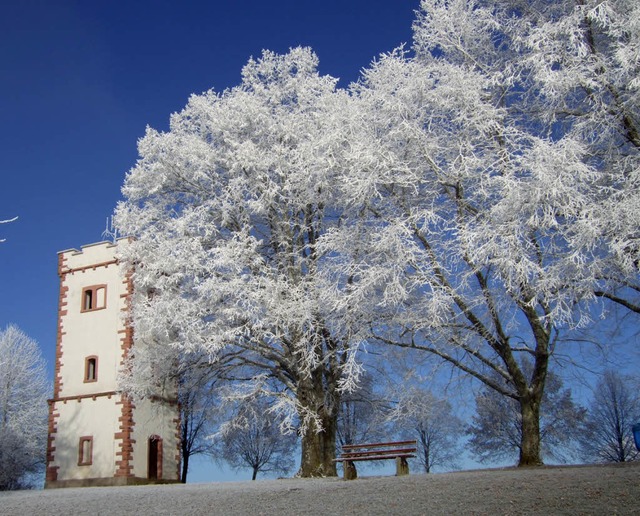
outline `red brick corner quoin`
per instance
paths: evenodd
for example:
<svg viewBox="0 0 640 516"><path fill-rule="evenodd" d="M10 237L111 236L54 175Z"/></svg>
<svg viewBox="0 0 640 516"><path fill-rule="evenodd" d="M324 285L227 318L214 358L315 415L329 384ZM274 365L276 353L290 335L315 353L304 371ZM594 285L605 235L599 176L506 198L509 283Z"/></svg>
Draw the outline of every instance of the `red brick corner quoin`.
<svg viewBox="0 0 640 516"><path fill-rule="evenodd" d="M119 431L114 435L115 439L120 441L118 445L120 449L116 454L121 459L116 461L116 477L130 477L134 476L133 467L131 463L133 456L133 446L136 442L132 438L134 424L133 413L135 407L131 400L124 394L122 394L121 401L117 403L122 405L122 411L119 419L120 427ZM132 280L132 273L128 271L123 281L125 288L125 293L120 295L124 300L125 329L119 332L123 335L121 339L122 360L120 365L123 367L133 345L133 330L130 323L130 307L132 296L133 285Z"/></svg>
<svg viewBox="0 0 640 516"><path fill-rule="evenodd" d="M55 402L60 396L62 386L61 369L63 352L62 345L62 338L64 334L62 321L63 317L67 315L67 297L68 287L64 285L66 278L66 258L62 253L58 253L58 275L60 279L60 287L58 307L58 324L56 340L56 357L54 369L54 386L53 399L48 400L49 413L48 420L47 461L47 465L45 478L47 482L53 482L57 481L57 473L59 468L56 466L51 466L55 458L55 439L57 431L57 419L60 414L56 411Z"/></svg>

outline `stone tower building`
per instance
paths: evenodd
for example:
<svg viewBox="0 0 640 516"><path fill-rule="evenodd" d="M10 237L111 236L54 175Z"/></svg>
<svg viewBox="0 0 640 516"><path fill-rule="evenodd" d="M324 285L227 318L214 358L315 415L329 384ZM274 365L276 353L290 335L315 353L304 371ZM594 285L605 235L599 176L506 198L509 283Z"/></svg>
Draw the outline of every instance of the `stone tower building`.
<svg viewBox="0 0 640 516"><path fill-rule="evenodd" d="M58 271L60 282L57 343L53 397L49 402L49 430L45 487L116 485L178 481L180 457L179 436L179 413L177 403L164 400L145 400L133 402L117 391L117 374L132 346L144 345L137 342L126 317L132 297L132 280L116 259L117 244L102 242L58 253Z"/></svg>

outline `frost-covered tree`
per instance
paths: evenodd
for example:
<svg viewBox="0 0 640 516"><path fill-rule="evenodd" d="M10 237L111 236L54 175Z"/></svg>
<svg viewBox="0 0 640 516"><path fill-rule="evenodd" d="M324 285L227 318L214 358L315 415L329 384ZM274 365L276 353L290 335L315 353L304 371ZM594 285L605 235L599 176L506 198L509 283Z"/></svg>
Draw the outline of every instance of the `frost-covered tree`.
<svg viewBox="0 0 640 516"><path fill-rule="evenodd" d="M636 449L632 430L632 426L640 421L640 398L632 383L633 379L619 374L613 371L606 371L596 387L593 400L589 408L581 439L581 444L584 455L587 460L602 462L625 462L640 459L640 452Z"/></svg>
<svg viewBox="0 0 640 516"><path fill-rule="evenodd" d="M49 388L46 381L45 365L37 343L15 326L10 325L0 332L0 490L8 490L29 487L34 474L40 473L44 470L47 432L47 395Z"/></svg>
<svg viewBox="0 0 640 516"><path fill-rule="evenodd" d="M505 459L510 460L522 454L521 449L523 427L521 411L516 400L511 397L504 396L490 388L484 387L476 397L476 413L469 428L471 453L482 462L492 462ZM584 425L586 410L572 402L571 390L563 388L561 378L549 371L541 406L540 429L542 455L563 462L575 457L575 446ZM524 370L529 372L532 367L525 365Z"/></svg>
<svg viewBox="0 0 640 516"><path fill-rule="evenodd" d="M360 115L353 118L351 145L339 156L347 165L342 187L356 209L322 244L335 253L336 280L350 284L338 306L371 320L374 335L381 341L431 352L518 404L522 424L519 465L541 464L540 414L549 363L563 339L574 328L587 325L604 297L637 309L640 210L638 41L640 9L634 1L590 2L423 0L414 28L414 56L398 50L375 61L354 90ZM534 365L528 374L521 366L524 356Z"/></svg>
<svg viewBox="0 0 640 516"><path fill-rule="evenodd" d="M136 335L168 353L194 350L207 354L213 362L224 357L235 364L247 395L262 390L272 378L284 387L276 392L277 406L292 425L299 425L302 436L301 476L335 475L335 434L341 388L350 387L360 372L355 360L359 339L356 326L347 309L336 310L331 299L346 285L327 282L323 274L326 258L318 249L318 242L331 226L338 226L342 208L339 196L337 150L348 145L348 125L341 121L348 115L348 95L335 89L337 80L317 73L317 58L309 49L297 48L282 56L266 51L260 60L252 60L244 67L242 84L217 95L214 91L192 96L184 111L171 116L170 131L161 133L149 128L139 143L140 160L126 177L123 192L125 199L116 210L115 220L119 233L134 236L122 259L136 267L133 276L136 294L132 316Z"/></svg>
<svg viewBox="0 0 640 516"><path fill-rule="evenodd" d="M457 468L461 454L460 439L463 433L463 423L454 413L451 403L445 399L438 398L425 389L414 387L402 391L396 406L390 414L389 418L393 423L394 428L402 438L415 439L418 444L417 459L425 473L430 473L435 468Z"/></svg>
<svg viewBox="0 0 640 516"><path fill-rule="evenodd" d="M241 402L229 421L223 424L218 434L212 440L217 443L216 447L217 457L227 462L233 469L244 469L248 468L252 470L252 480L256 480L258 473L275 473L286 474L290 472L294 466L293 456L297 442L297 435L293 432L282 434L280 427L284 422L281 416L269 411L272 404L261 398L255 398Z"/></svg>

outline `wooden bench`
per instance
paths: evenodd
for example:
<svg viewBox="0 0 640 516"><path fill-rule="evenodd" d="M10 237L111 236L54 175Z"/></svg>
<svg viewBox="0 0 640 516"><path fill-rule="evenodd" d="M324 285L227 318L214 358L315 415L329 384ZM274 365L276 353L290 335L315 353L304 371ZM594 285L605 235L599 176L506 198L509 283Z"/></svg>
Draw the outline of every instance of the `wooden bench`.
<svg viewBox="0 0 640 516"><path fill-rule="evenodd" d="M357 471L354 463L358 461L369 461L395 459L396 463L396 476L409 475L409 469L407 459L415 457L417 447L417 443L414 439L410 441L401 441L381 443L344 445L340 454L333 462L343 462L343 472L345 480L357 479Z"/></svg>

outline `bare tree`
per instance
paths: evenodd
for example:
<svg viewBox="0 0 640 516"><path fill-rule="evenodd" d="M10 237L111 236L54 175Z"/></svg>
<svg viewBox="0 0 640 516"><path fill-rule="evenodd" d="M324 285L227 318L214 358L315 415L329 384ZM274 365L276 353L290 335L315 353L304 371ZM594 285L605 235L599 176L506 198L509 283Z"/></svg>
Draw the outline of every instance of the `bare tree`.
<svg viewBox="0 0 640 516"><path fill-rule="evenodd" d="M417 458L425 473L430 473L435 468L457 469L458 465L458 459L461 454L460 441L463 431L462 421L454 414L451 403L445 399L439 399L427 390L419 388L413 388L403 392L398 404L391 414L391 419L397 432L404 438L416 438L418 445L418 453Z"/></svg>
<svg viewBox="0 0 640 516"><path fill-rule="evenodd" d="M345 445L368 442L380 439L385 433L384 427L381 423L386 403L379 394L375 392L375 384L372 376L365 373L362 378L357 389L342 395L338 418L337 433L337 442L341 445Z"/></svg>
<svg viewBox="0 0 640 516"><path fill-rule="evenodd" d="M282 433L280 426L283 420L276 414L269 414L270 403L263 399L255 398L251 400L244 399L229 422L222 425L217 442L217 456L226 462L234 469L243 469L250 468L252 472L252 480L255 480L259 472L287 474L294 466L293 454L296 446L297 436L293 433Z"/></svg>
<svg viewBox="0 0 640 516"><path fill-rule="evenodd" d="M182 470L181 475L181 482L186 483L189 470L190 458L196 455L206 455L211 457L215 456L215 447L210 437L213 433L217 423L216 419L220 414L220 407L221 401L217 391L219 384L219 379L215 374L217 370L197 362L190 364L189 368L183 373L178 381L178 398L180 409Z"/></svg>
<svg viewBox="0 0 640 516"><path fill-rule="evenodd" d="M44 469L47 431L47 395L49 388L46 381L45 365L37 343L15 326L11 325L0 331L0 490L6 490L30 487L32 475L40 473Z"/></svg>
<svg viewBox="0 0 640 516"><path fill-rule="evenodd" d="M631 386L632 379L610 370L604 373L596 388L593 400L590 405L581 440L581 447L586 459L601 462L625 462L640 459L640 452L635 448L632 427L640 418L640 399Z"/></svg>
<svg viewBox="0 0 640 516"><path fill-rule="evenodd" d="M468 431L471 436L470 443L472 452L481 462L488 462L500 459L510 459L521 454L521 445L523 428L521 414L517 402L511 398L503 396L493 389L485 387L476 397L476 414L473 418L473 424L469 426ZM564 389L561 379L550 371L547 378L547 385L540 409L540 431L542 451L543 455L562 461L570 459L574 454L570 445L576 440L585 417L585 410L573 402L570 389ZM524 371L531 371L532 365L523 365Z"/></svg>

